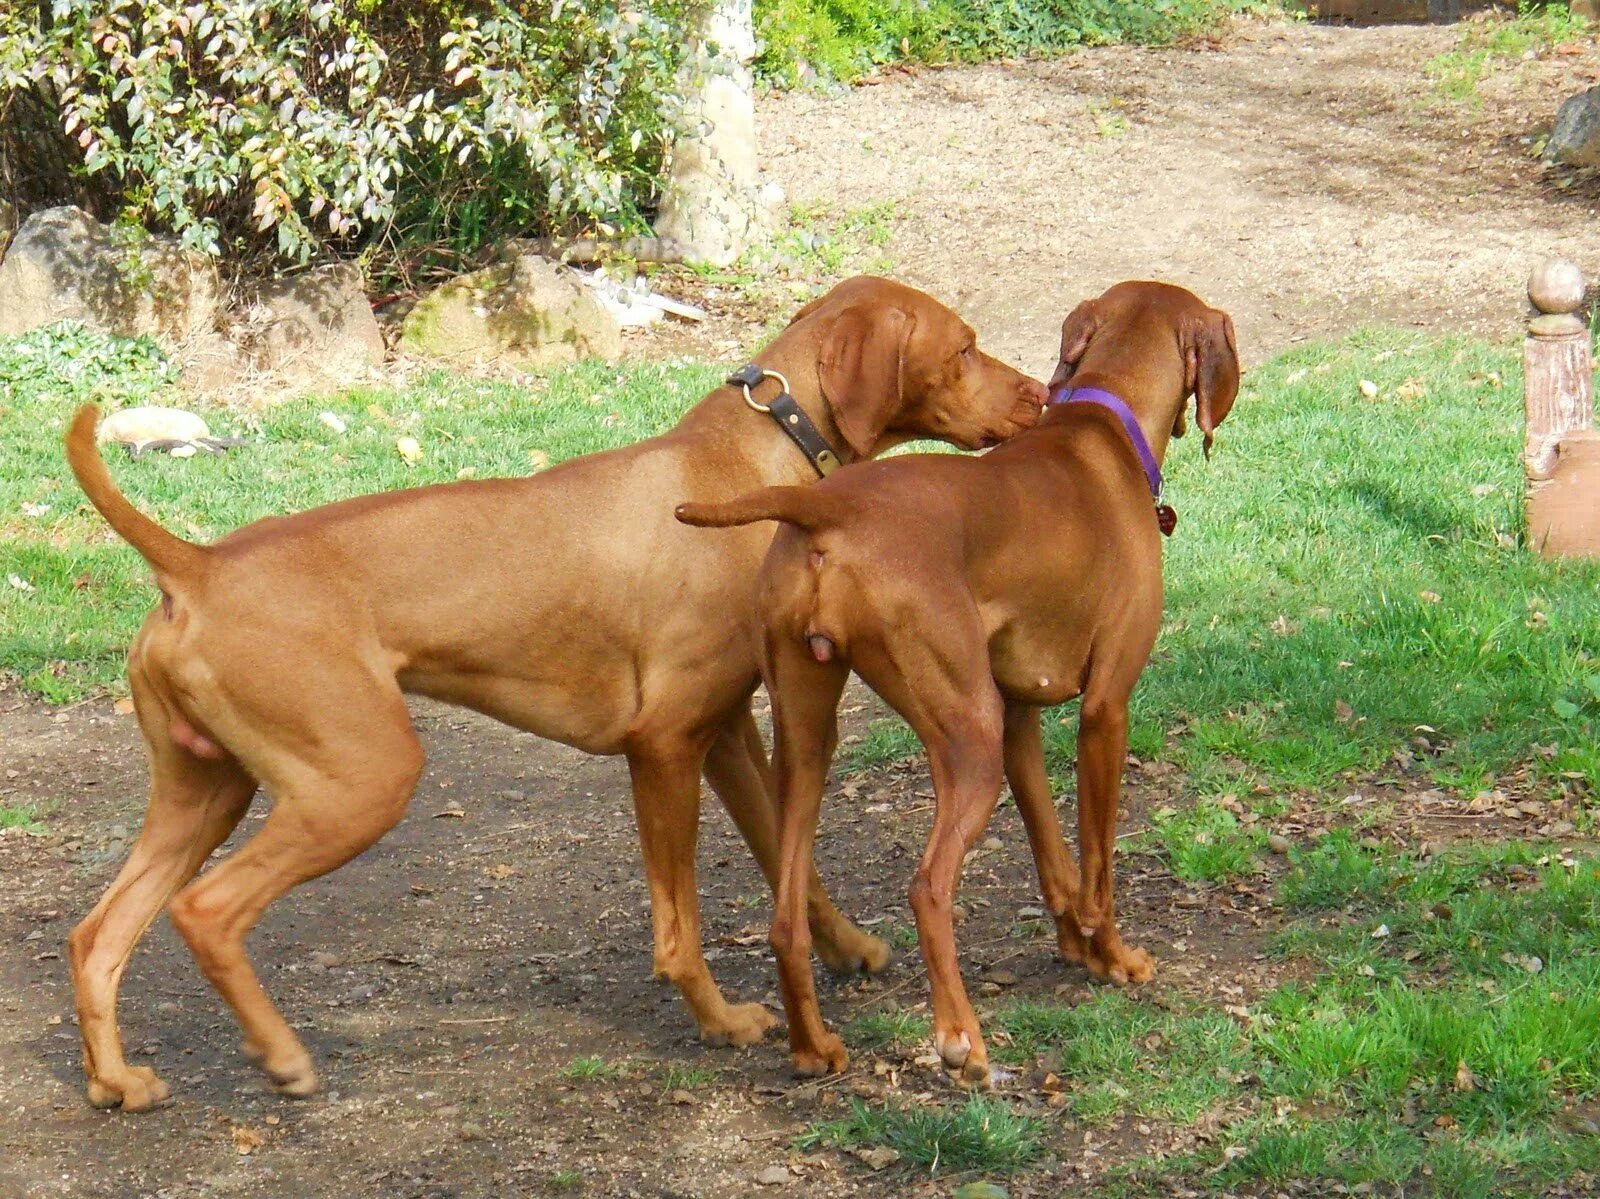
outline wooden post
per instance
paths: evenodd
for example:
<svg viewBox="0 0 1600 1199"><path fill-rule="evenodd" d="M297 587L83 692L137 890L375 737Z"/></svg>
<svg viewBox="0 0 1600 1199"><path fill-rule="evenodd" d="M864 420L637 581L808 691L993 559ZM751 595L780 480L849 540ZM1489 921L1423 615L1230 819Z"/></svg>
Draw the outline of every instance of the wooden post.
<svg viewBox="0 0 1600 1199"><path fill-rule="evenodd" d="M1526 512L1530 542L1544 556L1600 557L1600 433L1594 429L1593 367L1588 326L1577 314L1585 298L1585 280L1576 263L1550 258L1534 268L1527 291L1536 311L1527 328L1524 375L1526 415L1524 462L1527 483Z"/></svg>

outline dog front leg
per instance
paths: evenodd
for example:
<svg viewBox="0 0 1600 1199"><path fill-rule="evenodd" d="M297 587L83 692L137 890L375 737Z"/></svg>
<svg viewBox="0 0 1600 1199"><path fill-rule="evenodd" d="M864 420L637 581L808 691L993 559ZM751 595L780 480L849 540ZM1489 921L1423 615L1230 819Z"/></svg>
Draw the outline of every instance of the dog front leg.
<svg viewBox="0 0 1600 1199"><path fill-rule="evenodd" d="M686 740L630 748L627 754L652 910L655 974L676 984L695 1017L701 1038L709 1044L743 1046L755 1043L778 1021L761 1003L728 1004L711 976L703 955L695 872L700 776L705 751Z"/></svg>

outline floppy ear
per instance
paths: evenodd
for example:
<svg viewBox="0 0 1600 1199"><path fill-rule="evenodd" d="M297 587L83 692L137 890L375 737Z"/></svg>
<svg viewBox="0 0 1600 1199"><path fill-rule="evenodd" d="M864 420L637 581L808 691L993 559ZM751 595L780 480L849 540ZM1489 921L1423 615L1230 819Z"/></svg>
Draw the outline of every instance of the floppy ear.
<svg viewBox="0 0 1600 1199"><path fill-rule="evenodd" d="M1208 457L1215 430L1227 416L1237 396L1240 384L1240 375L1233 324L1228 314L1211 308L1205 316L1188 320L1184 324L1183 347L1186 375L1185 390L1196 397L1196 422L1204 436L1203 445Z"/></svg>
<svg viewBox="0 0 1600 1199"><path fill-rule="evenodd" d="M1069 380L1100 325L1100 320L1095 300L1081 302L1063 322L1060 355L1057 366L1048 384L1050 391Z"/></svg>
<svg viewBox="0 0 1600 1199"><path fill-rule="evenodd" d="M835 424L857 458L868 458L880 437L903 405L903 367L907 347L915 322L913 316L897 308L875 305L847 307L835 320L822 343L819 356L819 380Z"/></svg>

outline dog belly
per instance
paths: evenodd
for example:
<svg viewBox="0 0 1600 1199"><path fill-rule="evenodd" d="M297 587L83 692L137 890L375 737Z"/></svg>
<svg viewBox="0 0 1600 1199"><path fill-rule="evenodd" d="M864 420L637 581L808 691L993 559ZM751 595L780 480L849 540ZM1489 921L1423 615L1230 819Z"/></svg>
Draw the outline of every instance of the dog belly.
<svg viewBox="0 0 1600 1199"><path fill-rule="evenodd" d="M1002 632L991 644L991 668L994 679L1003 696L1009 700L1046 706L1063 703L1078 696L1082 690L1088 654L1087 641L1068 630L1017 630Z"/></svg>
<svg viewBox="0 0 1600 1199"><path fill-rule="evenodd" d="M472 709L520 729L598 755L622 753L624 739L638 712L636 689L627 681L589 677L579 689L558 681L471 674L407 674L401 676L402 687L409 692Z"/></svg>

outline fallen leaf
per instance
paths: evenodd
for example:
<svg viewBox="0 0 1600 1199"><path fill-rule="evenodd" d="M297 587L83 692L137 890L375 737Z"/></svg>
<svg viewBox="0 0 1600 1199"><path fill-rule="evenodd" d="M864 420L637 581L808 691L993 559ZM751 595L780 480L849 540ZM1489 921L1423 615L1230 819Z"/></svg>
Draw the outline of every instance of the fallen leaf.
<svg viewBox="0 0 1600 1199"><path fill-rule="evenodd" d="M237 1125L232 1128L232 1136L236 1152L241 1156L248 1156L266 1142L262 1134L246 1126Z"/></svg>
<svg viewBox="0 0 1600 1199"><path fill-rule="evenodd" d="M415 437L407 435L396 439L396 449L402 459L409 465L414 465L420 461L423 455L421 445Z"/></svg>
<svg viewBox="0 0 1600 1199"><path fill-rule="evenodd" d="M1424 603L1435 604L1440 603L1442 598L1439 593L1429 590L1424 590L1419 593L1419 597Z"/></svg>
<svg viewBox="0 0 1600 1199"><path fill-rule="evenodd" d="M1478 1081L1473 1071L1469 1068L1464 1060L1459 1060L1454 1077L1454 1089L1463 1093L1478 1090Z"/></svg>
<svg viewBox="0 0 1600 1199"><path fill-rule="evenodd" d="M1369 400L1377 397L1379 389L1376 383L1370 380L1364 379L1359 381L1358 386L1361 395Z"/></svg>
<svg viewBox="0 0 1600 1199"><path fill-rule="evenodd" d="M548 453L542 450L535 449L529 451L529 459L531 467L535 470L543 469L549 465L550 459Z"/></svg>
<svg viewBox="0 0 1600 1199"><path fill-rule="evenodd" d="M335 434L342 435L347 431L347 423L343 418L332 412L325 411L319 414L318 420Z"/></svg>
<svg viewBox="0 0 1600 1199"><path fill-rule="evenodd" d="M116 715L123 716L132 714L135 710L135 705L131 698L124 697L116 700L113 705L113 709Z"/></svg>
<svg viewBox="0 0 1600 1199"><path fill-rule="evenodd" d="M488 877L499 880L511 877L517 873L516 867L502 863L485 868L484 872Z"/></svg>
<svg viewBox="0 0 1600 1199"><path fill-rule="evenodd" d="M433 817L435 819L447 818L456 819L463 819L465 815L464 810L459 808L448 808L435 813Z"/></svg>
<svg viewBox="0 0 1600 1199"><path fill-rule="evenodd" d="M16 574L8 574L7 579L10 586L25 593L33 592L35 589L33 584L24 578Z"/></svg>
<svg viewBox="0 0 1600 1199"><path fill-rule="evenodd" d="M1354 710L1348 703L1341 699L1336 699L1334 707L1336 719L1341 723L1350 723L1354 716Z"/></svg>

